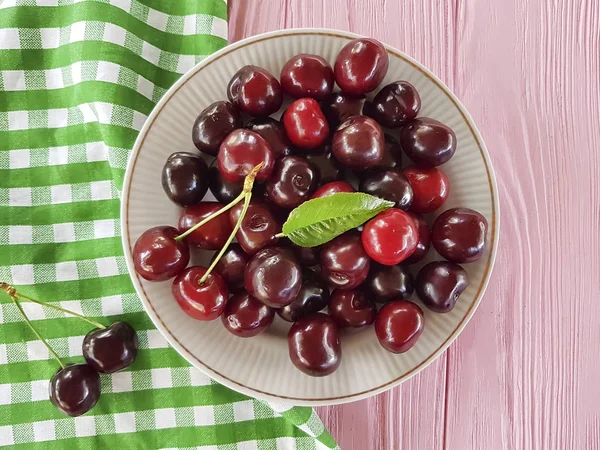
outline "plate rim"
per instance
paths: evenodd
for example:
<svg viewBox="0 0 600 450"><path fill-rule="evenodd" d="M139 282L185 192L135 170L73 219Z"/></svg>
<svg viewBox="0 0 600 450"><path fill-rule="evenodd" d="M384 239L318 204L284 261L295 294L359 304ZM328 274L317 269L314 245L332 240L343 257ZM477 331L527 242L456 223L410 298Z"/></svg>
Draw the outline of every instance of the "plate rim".
<svg viewBox="0 0 600 450"><path fill-rule="evenodd" d="M157 116L180 88L201 70L215 61L228 54L251 44L284 36L305 35L331 36L350 40L364 36L350 32L325 28L294 28L268 32L249 37L227 46L204 59L180 77L166 92L150 113L140 131L130 154L123 183L120 212L121 237L127 268L136 292L152 322L173 348L191 364L216 381L232 389L252 397L281 404L313 407L348 403L371 397L394 387L408 380L423 370L439 357L456 339L470 321L479 306L489 283L495 262L498 248L500 220L499 199L498 187L492 163L483 139L471 116L456 96L439 78L423 65L408 55L389 45L384 44L388 52L407 62L437 85L448 97L463 117L476 142L484 161L491 193L492 209L492 219L490 229L490 251L483 278L471 305L455 329L445 341L421 363L402 375L379 386L363 391L337 397L317 398L290 397L271 393L243 385L209 367L183 345L171 332L155 311L134 268L130 241L128 207L134 169L145 139Z"/></svg>

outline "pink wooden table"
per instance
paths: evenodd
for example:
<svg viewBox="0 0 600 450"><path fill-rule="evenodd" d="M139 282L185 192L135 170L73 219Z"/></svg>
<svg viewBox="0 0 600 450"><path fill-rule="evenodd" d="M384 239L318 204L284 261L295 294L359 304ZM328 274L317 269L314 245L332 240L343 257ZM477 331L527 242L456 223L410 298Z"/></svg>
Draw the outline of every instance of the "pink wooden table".
<svg viewBox="0 0 600 450"><path fill-rule="evenodd" d="M488 290L475 317L451 348L426 370L398 388L368 400L348 405L318 409L323 421L344 450L423 449L489 450L522 449L600 450L600 0L230 0L230 41L262 32L291 27L328 27L369 35L397 47L425 64L454 91L471 113L485 139L493 161L500 189L501 235L497 261Z"/></svg>

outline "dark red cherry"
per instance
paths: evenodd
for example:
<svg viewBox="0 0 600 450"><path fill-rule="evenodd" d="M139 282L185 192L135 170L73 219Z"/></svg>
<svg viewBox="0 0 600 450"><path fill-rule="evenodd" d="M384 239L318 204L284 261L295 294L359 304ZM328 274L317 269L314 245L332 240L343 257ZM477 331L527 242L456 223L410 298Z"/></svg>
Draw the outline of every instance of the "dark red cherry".
<svg viewBox="0 0 600 450"><path fill-rule="evenodd" d="M420 97L416 89L409 83L405 81L397 81L383 87L377 94L373 100L369 105L367 114L383 126L390 128L396 128L416 118L421 106L421 102Z"/></svg>
<svg viewBox="0 0 600 450"><path fill-rule="evenodd" d="M182 272L188 264L190 257L189 249L186 243L181 240L174 240L179 234L178 229L168 226L157 226L146 231L139 237L134 246L132 254L134 266L137 273L145 279L151 281L163 281L171 278Z"/></svg>
<svg viewBox="0 0 600 450"><path fill-rule="evenodd" d="M400 142L403 150L411 160L420 167L434 167L445 163L450 160L456 149L457 142L455 132L447 126L436 120L423 117L412 121L402 127L400 138Z"/></svg>
<svg viewBox="0 0 600 450"><path fill-rule="evenodd" d="M332 292L329 304L329 313L340 328L350 327L357 328L363 327L372 324L375 319L377 311L374 304L365 294L361 289L352 289L346 290L336 289Z"/></svg>
<svg viewBox="0 0 600 450"><path fill-rule="evenodd" d="M311 199L318 198L327 197L337 193L348 193L355 192L354 188L348 183L344 181L334 181L323 185L318 189L314 193L311 197Z"/></svg>
<svg viewBox="0 0 600 450"><path fill-rule="evenodd" d="M281 107L283 96L281 86L275 77L265 69L250 65L247 65L238 70L231 79L228 85L227 90L228 99L242 111L253 116L268 116L276 112Z"/></svg>
<svg viewBox="0 0 600 450"><path fill-rule="evenodd" d="M184 239L188 242L202 249L209 250L220 250L225 244L231 234L233 229L229 222L226 214L222 214L215 217L194 231ZM198 204L187 208L182 213L179 220L179 228L181 234L185 232L211 215L219 211L224 206L217 202L202 202Z"/></svg>
<svg viewBox="0 0 600 450"><path fill-rule="evenodd" d="M189 316L198 320L208 321L216 319L221 315L225 308L229 293L225 282L219 274L215 272L211 272L206 280L200 285L201 279L207 271L206 267L198 266L193 266L188 268L174 280L172 287L172 294L175 299L183 311Z"/></svg>
<svg viewBox="0 0 600 450"><path fill-rule="evenodd" d="M321 104L322 110L329 124L330 130L336 130L338 126L349 118L356 115L362 115L366 99L364 96L353 96L340 92L335 92L325 98Z"/></svg>
<svg viewBox="0 0 600 450"><path fill-rule="evenodd" d="M469 282L467 272L458 264L446 261L436 261L425 265L419 272L416 279L416 291L419 298L427 308L435 312L443 313L450 312L454 307L459 297L467 287Z"/></svg>
<svg viewBox="0 0 600 450"><path fill-rule="evenodd" d="M375 261L385 265L395 265L400 263L413 253L418 243L418 231L416 225L410 216L405 212L398 209L392 208L380 213L366 224L362 232L362 243L367 254Z"/></svg>
<svg viewBox="0 0 600 450"><path fill-rule="evenodd" d="M321 269L324 277L333 287L344 289L352 289L360 285L366 278L368 274L370 265L370 260L361 242L361 238L358 232L351 231L339 236L323 245L320 256L321 260Z"/></svg>
<svg viewBox="0 0 600 450"><path fill-rule="evenodd" d="M317 101L311 98L303 98L293 102L283 115L283 121L286 132L291 142L298 147L306 149L312 149L318 147L323 144L329 135L329 126L325 117Z"/></svg>
<svg viewBox="0 0 600 450"><path fill-rule="evenodd" d="M377 167L388 168L401 168L402 164L402 150L399 143L396 138L395 138L389 134L385 134L384 137L385 142L384 145L384 155L382 160Z"/></svg>
<svg viewBox="0 0 600 450"><path fill-rule="evenodd" d="M450 190L450 183L446 175L440 170L436 168L419 168L415 166L405 168L401 173L408 179L413 191L413 201L410 208L413 211L420 213L427 213L432 212L441 207L445 202L448 197Z"/></svg>
<svg viewBox="0 0 600 450"><path fill-rule="evenodd" d="M162 185L165 192L170 199L175 203L184 207L193 205L200 202L206 194L209 182L208 175L208 168L203 159L196 155L184 152L177 152L169 156L163 168L162 175Z"/></svg>
<svg viewBox="0 0 600 450"><path fill-rule="evenodd" d="M264 204L259 201L252 200L250 204L239 229L236 234L237 241L245 252L249 255L253 255L260 250L264 248L276 245L279 239L275 235L281 232L281 224L274 216L270 209ZM243 208L242 201L230 210L229 217L231 226L235 226L239 219Z"/></svg>
<svg viewBox="0 0 600 450"><path fill-rule="evenodd" d="M282 241L284 246L292 251L297 260L299 264L305 267L310 267L319 264L320 246L314 247L302 247L295 244L288 239Z"/></svg>
<svg viewBox="0 0 600 450"><path fill-rule="evenodd" d="M373 39L365 38L359 38L350 42L343 47L337 57L334 68L335 79L337 83L344 92L353 95L361 95L374 90L381 84L387 72L389 63L389 58L385 47L379 42Z"/></svg>
<svg viewBox="0 0 600 450"><path fill-rule="evenodd" d="M364 116L353 116L340 125L334 134L332 144L332 152L336 159L343 165L354 169L361 170L378 165L383 160L384 150L384 137L383 132L379 125L371 118Z"/></svg>
<svg viewBox="0 0 600 450"><path fill-rule="evenodd" d="M259 134L249 130L243 129L237 129L227 136L221 145L218 157L218 167L221 174L224 179L230 182L243 182L244 179L253 169L263 161L264 165L259 171L256 177L257 181L264 181L271 175L273 168L275 159L270 146L266 140Z"/></svg>
<svg viewBox="0 0 600 450"><path fill-rule="evenodd" d="M326 146L321 149L311 151L304 156L308 161L312 163L318 168L321 175L321 184L323 184L337 180L341 177L341 172L342 170L340 164L336 161L331 152L331 146Z"/></svg>
<svg viewBox="0 0 600 450"><path fill-rule="evenodd" d="M293 324L289 331L288 336L289 355L292 362L300 371L312 376L325 376L334 372L341 365L342 351L338 327L330 316L321 313L317 313L312 315L301 318Z"/></svg>
<svg viewBox="0 0 600 450"><path fill-rule="evenodd" d="M245 292L237 294L230 298L221 317L225 328L233 334L237 336L245 338L255 336L267 330L273 321L275 310L271 308Z"/></svg>
<svg viewBox="0 0 600 450"><path fill-rule="evenodd" d="M283 91L287 94L295 98L310 97L320 101L333 91L334 77L333 70L327 61L320 56L309 54L298 54L287 61L282 69L280 78Z"/></svg>
<svg viewBox="0 0 600 450"><path fill-rule="evenodd" d="M287 156L277 160L273 172L266 184L266 196L269 201L279 207L287 209L292 209L309 199L310 195L314 192L318 185L320 177L319 169L313 164L304 158L297 156Z"/></svg>
<svg viewBox="0 0 600 450"><path fill-rule="evenodd" d="M291 154L293 150L292 145L287 136L284 127L282 123L270 117L265 117L263 118L256 118L247 124L246 128L261 135L269 144L273 153L275 158L282 156L286 156Z"/></svg>
<svg viewBox="0 0 600 450"><path fill-rule="evenodd" d="M409 212L410 216L416 224L418 232L418 241L417 246L414 251L404 262L406 264L415 264L423 259L429 250L431 242L431 231L429 226L423 218L418 213Z"/></svg>
<svg viewBox="0 0 600 450"><path fill-rule="evenodd" d="M243 181L237 182L229 182L222 177L216 165L216 160L210 168L208 174L210 190L217 200L221 203L226 205L230 203L240 195L243 190Z"/></svg>
<svg viewBox="0 0 600 450"><path fill-rule="evenodd" d="M394 202L396 207L403 210L408 210L413 201L413 190L407 178L399 171L395 169L374 169L364 174L359 185L359 191L390 201Z"/></svg>
<svg viewBox="0 0 600 450"><path fill-rule="evenodd" d="M385 303L394 300L404 300L409 298L414 292L414 278L407 268L401 265L397 265L389 266L377 264L372 264L365 286L370 292L374 301L380 303Z"/></svg>
<svg viewBox="0 0 600 450"><path fill-rule="evenodd" d="M113 373L123 369L131 365L137 356L138 348L138 338L134 329L126 322L118 321L103 329L95 329L89 332L84 338L82 348L84 357L89 365L97 371L104 373Z"/></svg>
<svg viewBox="0 0 600 450"><path fill-rule="evenodd" d="M225 101L217 101L202 111L195 121L192 130L192 139L195 146L202 152L212 156L217 156L220 145L227 135L236 129L242 127L242 121L238 109L230 103Z"/></svg>
<svg viewBox="0 0 600 450"><path fill-rule="evenodd" d="M392 353L403 353L412 348L422 333L424 328L424 317L423 312L419 306L409 301L393 301L383 306L379 312L375 321L375 332L381 346Z"/></svg>
<svg viewBox="0 0 600 450"><path fill-rule="evenodd" d="M230 245L214 268L215 272L221 275L227 286L230 293L237 293L244 289L244 273L246 265L249 259L247 255L242 249L240 245L235 243Z"/></svg>
<svg viewBox="0 0 600 450"><path fill-rule="evenodd" d="M303 272L303 281L302 286L298 294L292 303L282 308L277 310L277 314L283 319L289 322L294 322L301 318L315 313L322 310L328 305L330 296L329 288L323 279L310 269Z"/></svg>
<svg viewBox="0 0 600 450"><path fill-rule="evenodd" d="M436 218L432 227L432 243L439 254L447 260L458 263L466 263L476 261L480 259L486 246L488 223L484 216L476 211L466 208L454 208L446 211Z"/></svg>
<svg viewBox="0 0 600 450"><path fill-rule="evenodd" d="M74 417L84 414L94 407L100 396L100 378L97 371L87 364L73 364L59 370L55 373L50 381L50 385L49 390L51 403L59 409L64 414Z"/></svg>

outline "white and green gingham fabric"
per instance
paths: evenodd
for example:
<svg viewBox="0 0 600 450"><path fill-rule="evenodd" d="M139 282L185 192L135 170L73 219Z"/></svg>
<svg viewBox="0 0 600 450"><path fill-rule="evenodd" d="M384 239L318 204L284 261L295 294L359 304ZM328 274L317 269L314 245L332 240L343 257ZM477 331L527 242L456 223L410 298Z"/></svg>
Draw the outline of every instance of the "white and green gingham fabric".
<svg viewBox="0 0 600 450"><path fill-rule="evenodd" d="M56 303L105 323L124 319L138 330L141 350L133 366L126 371L102 377L102 396L93 411L76 419L64 416L48 402L48 381L58 367L40 341L35 338L5 294L0 294L0 447L35 449L178 448L224 449L316 449L337 447L317 416L310 408L282 408L254 400L225 388L189 366L153 327L130 283L122 253L119 222L120 191L128 154L148 113L173 82L201 59L227 44L227 6L224 0L0 0L0 280L16 285L25 295ZM22 305L36 327L65 361L81 361L81 343L90 326L78 320L31 303Z"/></svg>

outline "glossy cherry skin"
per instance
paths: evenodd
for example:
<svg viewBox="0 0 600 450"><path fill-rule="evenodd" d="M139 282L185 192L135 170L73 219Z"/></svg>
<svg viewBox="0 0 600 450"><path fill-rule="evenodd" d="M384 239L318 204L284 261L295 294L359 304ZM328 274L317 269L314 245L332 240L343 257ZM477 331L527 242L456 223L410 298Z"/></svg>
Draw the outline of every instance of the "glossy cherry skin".
<svg viewBox="0 0 600 450"><path fill-rule="evenodd" d="M202 152L212 156L217 156L220 145L227 135L236 129L242 127L242 121L238 109L230 103L225 101L217 101L202 111L195 121L192 130L192 139L195 146Z"/></svg>
<svg viewBox="0 0 600 450"><path fill-rule="evenodd" d="M313 247L302 247L295 244L287 238L283 241L285 247L290 249L294 254L299 264L305 267L310 267L319 264L319 259L321 246Z"/></svg>
<svg viewBox="0 0 600 450"><path fill-rule="evenodd" d="M306 149L312 149L318 147L323 144L329 135L329 125L317 101L311 98L302 98L293 102L283 115L283 121L286 132L291 142L298 147Z"/></svg>
<svg viewBox="0 0 600 450"><path fill-rule="evenodd" d="M362 243L367 254L375 261L385 265L395 265L400 263L413 253L418 243L418 229L412 218L405 212L396 208L392 208L380 213L365 225L361 235Z"/></svg>
<svg viewBox="0 0 600 450"><path fill-rule="evenodd" d="M220 250L224 245L232 232L232 228L226 214L222 214L213 218L185 238L188 243L205 250ZM219 211L224 206L217 202L202 202L198 204L187 208L181 214L178 225L180 233L185 232L209 216Z"/></svg>
<svg viewBox="0 0 600 450"><path fill-rule="evenodd" d="M373 118L384 127L392 128L396 128L416 118L421 106L421 102L420 97L416 89L409 83L405 81L397 81L383 87L369 104L368 110L368 115Z"/></svg>
<svg viewBox="0 0 600 450"><path fill-rule="evenodd" d="M269 307L247 293L239 293L230 298L221 317L223 324L228 331L239 337L246 338L255 336L267 330L273 321L275 312L273 308Z"/></svg>
<svg viewBox="0 0 600 450"><path fill-rule="evenodd" d="M244 289L244 273L246 265L249 259L247 254L242 249L240 245L235 243L230 245L216 265L214 270L222 277L226 284L230 293L237 293Z"/></svg>
<svg viewBox="0 0 600 450"><path fill-rule="evenodd" d="M323 185L312 194L311 199L326 197L330 196L337 193L350 193L355 192L354 188L348 183L344 181L334 181Z"/></svg>
<svg viewBox="0 0 600 450"><path fill-rule="evenodd" d="M450 160L456 150L457 140L454 131L442 123L436 120L428 118L418 118L403 126L400 135L400 142L403 150L406 154L414 163L420 167L434 167L445 163Z"/></svg>
<svg viewBox="0 0 600 450"><path fill-rule="evenodd" d="M99 373L87 364L73 364L57 371L50 380L49 391L51 403L55 406L63 413L69 416L76 417L84 414L94 407L100 397L101 389Z"/></svg>
<svg viewBox="0 0 600 450"><path fill-rule="evenodd" d="M250 115L261 117L268 116L276 112L281 106L283 99L283 94L279 81L270 73L265 69L250 65L243 67L233 76L228 85L227 90L228 99L242 111Z"/></svg>
<svg viewBox="0 0 600 450"><path fill-rule="evenodd" d="M278 247L272 247L261 250L255 254L246 266L245 275L245 287L248 293L254 296L268 306L280 308L290 304L297 296L302 284L302 275L301 268L290 250Z"/></svg>
<svg viewBox="0 0 600 450"><path fill-rule="evenodd" d="M357 328L363 327L372 324L375 319L377 311L374 304L365 294L361 289L352 289L346 290L336 289L332 292L329 304L329 313L340 328L344 328L348 327Z"/></svg>
<svg viewBox="0 0 600 450"><path fill-rule="evenodd" d="M297 156L287 156L277 160L272 174L266 184L266 196L269 201L279 207L287 209L292 209L309 199L310 195L316 190L320 179L320 174L318 169L315 165L304 158Z"/></svg>
<svg viewBox="0 0 600 450"><path fill-rule="evenodd" d="M423 259L429 250L431 243L431 229L425 220L418 213L409 212L410 217L412 218L416 225L418 230L418 242L414 252L403 262L406 264L415 264Z"/></svg>
<svg viewBox="0 0 600 450"><path fill-rule="evenodd" d="M389 266L377 264L372 264L370 272L365 285L371 294L374 301L380 303L385 303L394 300L404 300L409 298L414 292L414 278L408 269L401 265L397 265Z"/></svg>
<svg viewBox="0 0 600 450"><path fill-rule="evenodd" d="M366 100L365 96L353 96L340 92L335 92L328 96L322 101L321 106L323 112L329 124L331 130L335 130L338 126L349 118L356 115L362 115Z"/></svg>
<svg viewBox="0 0 600 450"><path fill-rule="evenodd" d="M193 266L188 268L174 280L172 287L172 294L175 299L183 311L189 316L197 320L208 321L214 320L222 314L225 308L229 294L226 283L220 275L213 270L203 284L199 284L202 277L207 271L206 267L198 266Z"/></svg>
<svg viewBox="0 0 600 450"><path fill-rule="evenodd" d="M409 209L413 201L413 189L405 176L399 171L395 169L374 169L364 174L359 185L359 191L367 193L386 200L394 202L396 207L405 210Z"/></svg>
<svg viewBox="0 0 600 450"><path fill-rule="evenodd" d="M312 151L304 155L308 161L316 165L319 170L321 177L321 183L322 185L331 181L338 180L342 175L342 170L341 166L333 156L331 152L331 146L325 146L321 149Z"/></svg>
<svg viewBox="0 0 600 450"><path fill-rule="evenodd" d="M281 232L281 224L266 205L258 201L252 200L236 234L237 241L247 255L253 255L263 248L276 245L279 240L275 235ZM241 214L243 207L242 201L230 210L229 217L231 226L235 226Z"/></svg>
<svg viewBox="0 0 600 450"><path fill-rule="evenodd" d="M442 171L437 168L421 168L414 166L403 169L402 173L408 179L413 191L413 199L410 210L420 213L427 213L432 212L441 207L445 202L448 197L450 190L450 183L447 177Z"/></svg>
<svg viewBox="0 0 600 450"><path fill-rule="evenodd" d="M139 237L134 246L133 251L133 261L136 272L145 279L151 281L163 281L174 277L183 271L189 262L190 258L189 248L185 242L174 240L180 234L178 230L169 226L157 226L146 231Z"/></svg>
<svg viewBox="0 0 600 450"><path fill-rule="evenodd" d="M262 162L265 164L259 171L255 180L264 181L272 174L275 159L270 146L266 140L259 134L249 130L243 129L237 129L227 136L221 145L217 160L219 170L223 178L230 182L243 182L244 178L250 173L252 169Z"/></svg>
<svg viewBox="0 0 600 450"><path fill-rule="evenodd" d="M292 145L281 122L270 117L265 117L263 118L256 118L247 124L246 128L261 135L269 144L273 153L275 158L290 155L293 150Z"/></svg>
<svg viewBox="0 0 600 450"><path fill-rule="evenodd" d="M227 204L231 202L239 196L243 189L243 181L237 182L230 182L224 179L215 164L215 166L210 167L208 174L209 184L210 190L217 200L218 201L223 204Z"/></svg>
<svg viewBox="0 0 600 450"><path fill-rule="evenodd" d="M292 97L297 98L309 97L318 100L322 100L333 91L334 77L333 70L327 61L320 56L309 54L298 54L287 61L282 69L280 78L283 91Z"/></svg>
<svg viewBox="0 0 600 450"><path fill-rule="evenodd" d="M382 161L384 154L384 136L381 127L371 118L364 116L353 116L348 119L339 126L333 137L332 146L332 152L336 159L343 165L355 169L360 170L378 165Z"/></svg>
<svg viewBox="0 0 600 450"><path fill-rule="evenodd" d="M345 45L338 54L334 67L334 73L336 82L344 92L353 95L361 95L374 90L381 84L387 72L389 63L389 58L386 50L382 44L374 39L364 38L358 38Z"/></svg>
<svg viewBox="0 0 600 450"><path fill-rule="evenodd" d="M446 261L436 261L425 265L419 272L416 279L416 291L419 298L427 308L435 312L442 313L450 312L454 307L459 297L468 285L469 279L466 271L458 264Z"/></svg>
<svg viewBox="0 0 600 450"><path fill-rule="evenodd" d="M320 256L321 262L321 270L324 278L335 288L348 289L352 289L358 287L366 278L368 274L370 266L370 260L361 242L361 238L358 232L351 231L339 236L327 243L323 245Z"/></svg>
<svg viewBox="0 0 600 450"><path fill-rule="evenodd" d="M382 160L377 167L388 168L401 168L402 164L402 150L400 144L397 139L389 134L384 134L384 155Z"/></svg>
<svg viewBox="0 0 600 450"><path fill-rule="evenodd" d="M89 332L84 338L82 347L84 356L88 364L97 371L103 373L113 373L123 369L131 365L137 356L138 346L138 338L134 329L126 322L118 321L103 329L95 329Z"/></svg>
<svg viewBox="0 0 600 450"><path fill-rule="evenodd" d="M342 355L342 350L338 327L330 316L321 313L317 313L299 319L293 324L288 333L288 339L289 355L292 362L299 370L310 376L325 376L334 372L340 366Z"/></svg>
<svg viewBox="0 0 600 450"><path fill-rule="evenodd" d="M184 152L177 152L169 156L163 168L162 175L162 185L165 192L170 199L175 203L184 207L190 206L199 203L203 198L207 192L209 183L208 174L208 167L204 160L196 155Z"/></svg>
<svg viewBox="0 0 600 450"><path fill-rule="evenodd" d="M481 258L486 245L488 223L484 216L476 211L466 208L454 208L446 211L436 218L432 227L432 243L439 254L447 260L458 263L465 263L477 261Z"/></svg>
<svg viewBox="0 0 600 450"><path fill-rule="evenodd" d="M383 306L377 315L375 322L375 332L381 346L392 353L403 353L412 348L422 333L424 328L424 315L422 309L414 303L407 301L393 301Z"/></svg>
<svg viewBox="0 0 600 450"><path fill-rule="evenodd" d="M328 305L330 297L330 292L326 282L314 272L306 269L303 273L303 281L302 286L298 294L292 303L282 308L277 310L277 314L283 319L289 322L294 322L303 317L311 315L323 309Z"/></svg>

